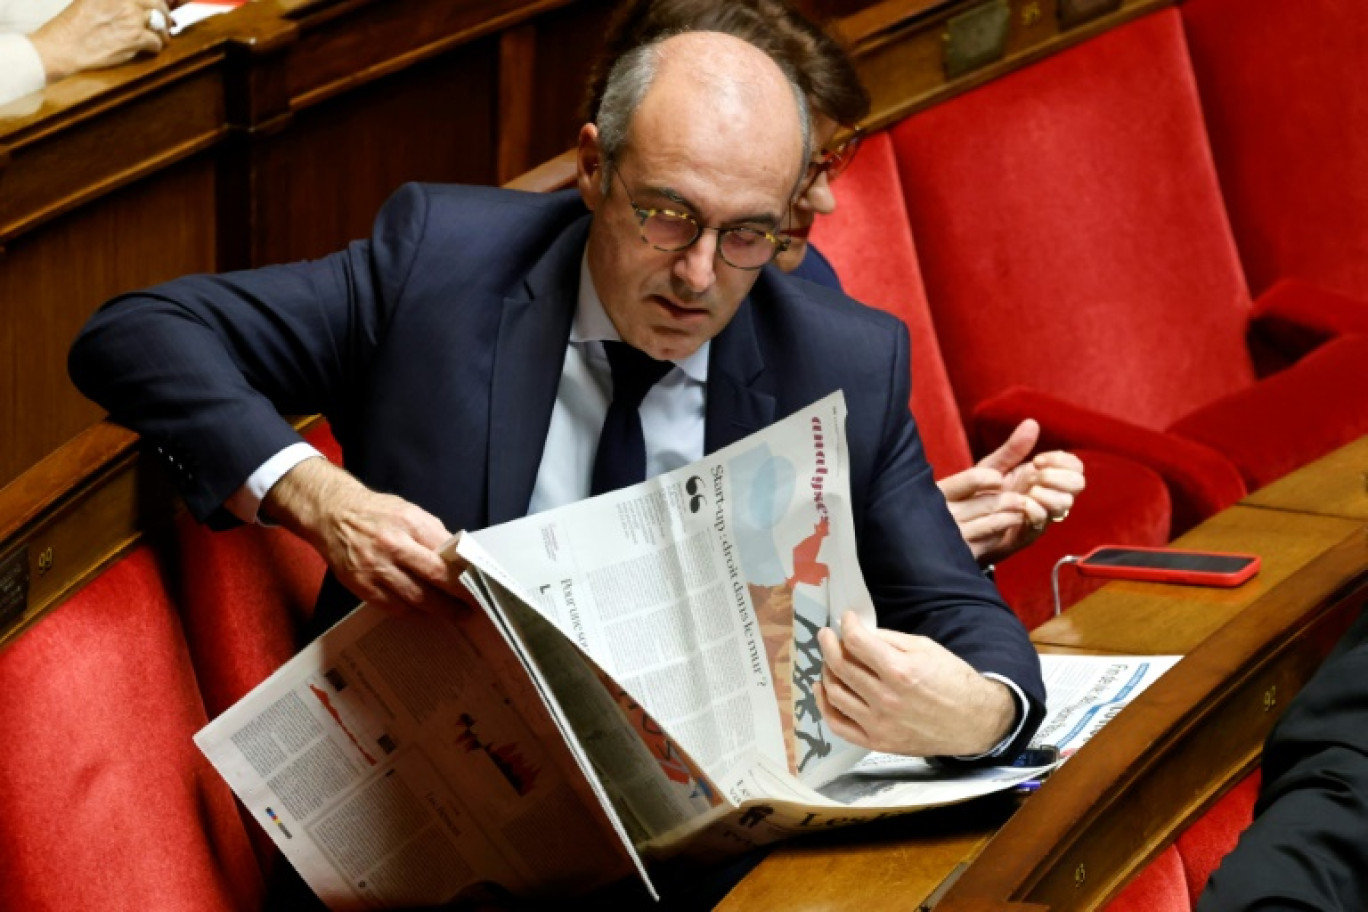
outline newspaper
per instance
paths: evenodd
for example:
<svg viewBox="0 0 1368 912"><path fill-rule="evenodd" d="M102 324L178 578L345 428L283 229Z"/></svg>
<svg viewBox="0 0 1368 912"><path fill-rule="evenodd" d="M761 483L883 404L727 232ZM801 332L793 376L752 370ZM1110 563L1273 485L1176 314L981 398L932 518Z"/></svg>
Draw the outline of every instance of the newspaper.
<svg viewBox="0 0 1368 912"><path fill-rule="evenodd" d="M1170 655L1128 656L1118 655L1082 656L1045 654L1040 658L1047 692L1047 714L1031 743L1032 748L1047 745L1058 748L1062 760L1068 759L1126 706L1180 660L1182 656Z"/></svg>
<svg viewBox="0 0 1368 912"><path fill-rule="evenodd" d="M1058 751L1060 765L1071 757L1121 710L1180 660L1182 656L1097 656L1044 654L1040 657L1047 695L1046 714L1029 747L1055 747ZM958 802L1044 777L1052 767L1020 767L1012 766L949 770L939 768L923 758L871 752L854 769L820 789L822 795L856 806L918 805L927 807Z"/></svg>
<svg viewBox="0 0 1368 912"><path fill-rule="evenodd" d="M332 909L368 909L575 895L635 873L652 890L644 860L680 854L703 859L724 857L783 837L968 799L1030 779L1042 770L1006 768L952 774L917 759L874 756L836 737L824 723L812 692L822 670L815 634L851 609L873 624L875 611L858 568L848 494L844 401L838 394L699 462L627 489L490 529L456 535L442 551L468 565L463 581L480 607L457 618L393 617L364 604L198 734L196 742L307 882ZM1097 701L1110 684L1069 699Z"/></svg>

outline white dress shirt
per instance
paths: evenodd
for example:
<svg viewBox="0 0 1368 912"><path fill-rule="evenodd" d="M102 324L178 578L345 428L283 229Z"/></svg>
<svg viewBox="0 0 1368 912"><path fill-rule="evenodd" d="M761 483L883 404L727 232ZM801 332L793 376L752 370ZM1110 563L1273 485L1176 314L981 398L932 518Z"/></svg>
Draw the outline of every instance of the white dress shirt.
<svg viewBox="0 0 1368 912"><path fill-rule="evenodd" d="M612 398L611 368L602 342L620 340L620 335L606 313L592 281L586 260L582 260L577 306L551 421L528 512L535 513L589 497L599 434ZM646 393L639 410L646 447L646 475L647 479L698 460L704 455L704 424L709 341L693 354L679 361Z"/></svg>

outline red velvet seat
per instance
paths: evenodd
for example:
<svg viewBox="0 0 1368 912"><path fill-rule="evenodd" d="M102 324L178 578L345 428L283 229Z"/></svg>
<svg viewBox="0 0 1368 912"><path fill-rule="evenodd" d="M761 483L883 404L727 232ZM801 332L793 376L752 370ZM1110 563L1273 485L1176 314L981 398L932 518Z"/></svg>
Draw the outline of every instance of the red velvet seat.
<svg viewBox="0 0 1368 912"><path fill-rule="evenodd" d="M180 561L179 591L175 593L206 708L211 719L227 709L299 651L326 568L322 559L307 543L283 529L248 525L226 532L213 532L182 514L175 529ZM326 423L319 423L306 439L333 461L340 464L340 451Z"/></svg>
<svg viewBox="0 0 1368 912"><path fill-rule="evenodd" d="M1176 847L1182 860L1190 896L1194 905L1204 889L1210 876L1220 864L1221 860L1236 846L1240 833L1251 824L1261 780L1259 772L1255 771L1223 796L1200 818L1179 836Z"/></svg>
<svg viewBox="0 0 1368 912"><path fill-rule="evenodd" d="M932 314L961 413L972 417L987 446L1022 416L1037 416L1054 444L1104 448L1145 461L1170 482L1176 532L1237 500L1248 489L1368 432L1368 387L1351 364L1368 358L1368 339L1346 338L1338 355L1296 363L1274 384L1259 381L1245 340L1252 309L1213 164L1179 15L1172 9L1155 13L907 119L891 131ZM1301 396L1334 397L1339 411L1331 423L1313 420Z"/></svg>
<svg viewBox="0 0 1368 912"><path fill-rule="evenodd" d="M817 220L812 239L837 269L847 292L859 300L897 315L909 327L912 348L913 386L911 403L928 457L939 478L963 470L973 463L968 440L961 424L923 290L917 252L904 205L891 143L886 133L870 136L852 166L835 187L839 205L833 214ZM1040 541L999 566L998 580L1005 597L1029 628L1051 617L1054 605L1049 582L1050 567L1064 554L1079 554L1105 543L1159 546L1169 541L1170 509L1166 488L1157 474L1130 460L1107 453L1084 451L1079 454L1085 463L1088 486L1067 522L1052 528ZM1101 584L1065 571L1062 578L1062 602L1067 606Z"/></svg>
<svg viewBox="0 0 1368 912"><path fill-rule="evenodd" d="M145 544L120 560L0 652L0 736L4 744L4 775L0 777L0 896L6 909L45 912L97 909L107 912L172 912L260 908L265 889L230 790L193 745L190 737L207 721L181 628L163 581L165 569Z"/></svg>
<svg viewBox="0 0 1368 912"><path fill-rule="evenodd" d="M1258 295L1283 278L1297 278L1368 302L1368 84L1360 74L1368 44L1368 23L1361 0L1188 0L1180 6L1224 198L1252 291Z"/></svg>
<svg viewBox="0 0 1368 912"><path fill-rule="evenodd" d="M1141 871L1106 907L1106 912L1191 912L1192 900L1188 892L1182 858L1175 846L1169 846L1152 862Z"/></svg>

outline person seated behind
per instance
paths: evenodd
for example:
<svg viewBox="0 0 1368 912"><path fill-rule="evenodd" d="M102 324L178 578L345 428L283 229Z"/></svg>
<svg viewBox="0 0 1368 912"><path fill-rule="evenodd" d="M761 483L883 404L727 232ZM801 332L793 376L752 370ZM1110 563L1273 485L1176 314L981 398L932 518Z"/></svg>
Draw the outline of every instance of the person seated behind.
<svg viewBox="0 0 1368 912"><path fill-rule="evenodd" d="M363 599L396 611L462 612L460 571L437 554L452 529L478 529L590 495L592 469L612 385L608 355L669 362L638 408L649 474L678 468L841 389L846 393L852 505L860 563L877 610L879 630L845 618L841 642L824 629L823 710L836 733L874 750L983 759L1019 751L1035 731L1045 707L1039 660L1022 626L972 559L934 483L907 405L909 341L902 323L836 292L761 269L784 245L778 234L812 151L803 91L763 52L734 37L703 31L670 37L625 54L611 72L598 118L579 131L576 190L533 195L485 187L406 185L384 206L371 237L322 260L216 276L189 277L113 300L93 316L72 347L69 366L76 385L163 454L195 517L219 524L266 515L305 538L329 564L316 614L325 625ZM346 471L316 457L281 414L324 412L344 452ZM862 352L862 359L812 357L823 349Z"/></svg>
<svg viewBox="0 0 1368 912"><path fill-rule="evenodd" d="M1253 821L1210 878L1195 908L1197 912L1358 912L1368 908L1368 684L1368 615L1366 611L1356 620L1321 667L1293 699L1266 739L1261 761L1262 778Z"/></svg>
<svg viewBox="0 0 1368 912"><path fill-rule="evenodd" d="M615 13L602 50L590 73L585 109L588 121L595 118L611 63L628 50L664 35L691 30L711 30L733 35L761 48L792 74L806 94L813 116L814 144L818 149L784 230L791 244L775 258L775 265L787 273L839 289L837 273L807 239L817 215L832 213L837 205L830 184L850 163L858 146L859 133L852 128L869 113L869 98L852 64L837 42L783 0L630 0ZM973 467L937 481L966 542L981 565L990 566L1034 542L1045 531L1047 520L1063 521L1085 484L1083 463L1071 453L1056 451L1029 457L1040 435L1039 424L1029 419L1017 427L1004 444ZM848 137L842 144L831 145L838 132Z"/></svg>
<svg viewBox="0 0 1368 912"><path fill-rule="evenodd" d="M127 61L140 53L159 53L169 39L170 10L184 0L12 0L0 0L0 105L42 89L46 85L82 71L116 65Z"/></svg>

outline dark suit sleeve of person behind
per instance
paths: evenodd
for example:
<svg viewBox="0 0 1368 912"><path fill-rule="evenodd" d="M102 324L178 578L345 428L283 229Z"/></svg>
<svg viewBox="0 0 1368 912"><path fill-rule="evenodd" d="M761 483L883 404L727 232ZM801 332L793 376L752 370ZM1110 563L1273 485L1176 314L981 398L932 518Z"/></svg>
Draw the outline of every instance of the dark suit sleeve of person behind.
<svg viewBox="0 0 1368 912"><path fill-rule="evenodd" d="M792 278L766 275L755 298L764 300L767 288L776 288L775 308L756 307L757 319L774 323L761 337L773 337L781 324L813 340L813 351L798 358L799 369L781 368L776 388L789 411L838 387L846 391L852 499L861 568L878 612L880 627L931 638L981 673L995 673L1018 685L1029 702L1025 726L1003 755L1010 758L1025 747L1044 715L1045 692L1038 657L1023 626L976 564L934 481L909 404L911 380L910 345L906 327L894 317L853 302L840 293Z"/></svg>
<svg viewBox="0 0 1368 912"><path fill-rule="evenodd" d="M1197 906L1198 912L1271 912L1276 909L1315 912L1360 912L1368 908L1368 615L1360 616L1334 653L1293 700L1266 742L1262 763L1263 780L1253 822L1211 878Z"/></svg>

